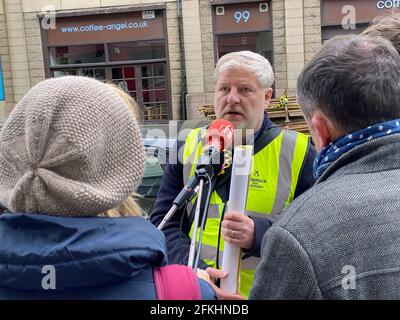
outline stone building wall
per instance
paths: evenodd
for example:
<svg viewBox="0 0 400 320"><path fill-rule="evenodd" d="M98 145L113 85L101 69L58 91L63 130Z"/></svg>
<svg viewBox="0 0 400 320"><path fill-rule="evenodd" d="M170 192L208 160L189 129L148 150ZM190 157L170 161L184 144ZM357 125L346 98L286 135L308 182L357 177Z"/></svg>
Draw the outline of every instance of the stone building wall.
<svg viewBox="0 0 400 320"><path fill-rule="evenodd" d="M170 82L173 119L178 119L180 115L181 81L179 32L175 0L168 0L161 2L149 0L0 0L0 55L2 63L6 101L0 103L0 121L8 115L12 108L31 87L44 79L45 74L39 21L38 16L45 6L53 6L57 11L106 8L118 6L135 5L166 4L166 17ZM321 33L320 0L272 0L273 58L275 77L275 96L279 98L287 88L289 94L295 94L295 89L297 77L302 68L321 45ZM185 50L184 54L186 74L187 92L186 99L187 117L191 119L204 117L198 110L199 106L213 103L214 82L213 71L215 63L212 15L212 6L209 0L183 0L182 5L184 41Z"/></svg>

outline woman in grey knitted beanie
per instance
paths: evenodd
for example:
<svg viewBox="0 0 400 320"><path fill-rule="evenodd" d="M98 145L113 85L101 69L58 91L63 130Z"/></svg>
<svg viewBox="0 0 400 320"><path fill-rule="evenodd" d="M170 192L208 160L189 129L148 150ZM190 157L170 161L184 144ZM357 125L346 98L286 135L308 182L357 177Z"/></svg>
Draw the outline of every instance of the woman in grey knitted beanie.
<svg viewBox="0 0 400 320"><path fill-rule="evenodd" d="M144 152L137 121L128 107L128 103L114 88L95 80L82 77L64 77L43 81L31 89L16 106L2 129L0 136L0 203L8 209L0 218L0 299L28 299L32 298L73 299L157 299L153 270L166 264L166 248L163 234L141 216L135 216L141 212L131 197L142 177L145 169ZM213 298L214 294L207 283L193 281L205 298Z"/></svg>
<svg viewBox="0 0 400 320"><path fill-rule="evenodd" d="M106 85L98 81L82 77L63 77L42 82L30 90L14 109L4 126L0 138L0 175L0 203L13 212L35 212L66 216L91 216L104 212L121 204L135 189L142 177L145 165L143 147L138 126L122 99Z"/></svg>

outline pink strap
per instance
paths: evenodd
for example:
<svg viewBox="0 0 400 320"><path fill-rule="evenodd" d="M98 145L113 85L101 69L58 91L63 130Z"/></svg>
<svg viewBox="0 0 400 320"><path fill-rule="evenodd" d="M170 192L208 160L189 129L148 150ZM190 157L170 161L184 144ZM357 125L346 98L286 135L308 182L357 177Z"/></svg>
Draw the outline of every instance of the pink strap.
<svg viewBox="0 0 400 320"><path fill-rule="evenodd" d="M160 300L201 300L201 295L198 280L192 269L183 265L169 265L153 269L153 274L156 288L157 298Z"/></svg>

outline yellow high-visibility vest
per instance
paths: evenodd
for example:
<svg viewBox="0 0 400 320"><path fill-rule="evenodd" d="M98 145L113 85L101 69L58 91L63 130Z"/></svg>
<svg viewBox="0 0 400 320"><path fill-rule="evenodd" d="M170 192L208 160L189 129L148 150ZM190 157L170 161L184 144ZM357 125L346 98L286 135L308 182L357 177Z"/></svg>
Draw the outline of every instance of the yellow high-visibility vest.
<svg viewBox="0 0 400 320"><path fill-rule="evenodd" d="M250 179L246 207L246 213L250 216L268 219L272 221L276 221L283 209L293 200L295 191L306 155L309 141L309 137L303 134L291 131L282 130L275 138L253 156L253 167ZM211 266L215 266L216 262L218 243L218 237L221 219L225 205L216 191L212 191L206 225L202 237L202 246L200 258ZM195 173L196 166L204 145L204 138L205 130L198 128L191 131L185 142L183 156L183 176L185 185ZM261 258L249 257L241 260L240 285L240 293L248 298L254 276L254 272ZM219 265L222 265L222 259L224 244L222 236L220 242ZM186 207L189 215L196 198ZM190 235L191 236L193 230L193 225Z"/></svg>

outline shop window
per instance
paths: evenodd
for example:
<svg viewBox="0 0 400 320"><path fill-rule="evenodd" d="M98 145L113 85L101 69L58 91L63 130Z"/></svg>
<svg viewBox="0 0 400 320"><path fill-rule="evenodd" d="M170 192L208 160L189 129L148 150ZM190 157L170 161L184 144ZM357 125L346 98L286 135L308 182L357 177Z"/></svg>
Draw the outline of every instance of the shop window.
<svg viewBox="0 0 400 320"><path fill-rule="evenodd" d="M157 90L155 91L156 97L156 101L159 102L166 102L167 97L166 92L166 90Z"/></svg>
<svg viewBox="0 0 400 320"><path fill-rule="evenodd" d="M59 77L69 75L84 76L94 78L104 82L111 81L120 87L134 98L141 107L144 120L167 120L169 100L168 93L168 82L166 78L166 62L150 63L142 64L144 63L135 64L135 60L144 60L165 59L166 55L165 50L165 41L155 41L151 40L118 44L107 44L110 51L109 60L106 61L104 50L105 45L68 46L52 47L50 49L51 66L50 69L54 77ZM117 59L126 60L130 60L130 64L120 63L116 64ZM121 54L118 59L110 54L113 52ZM113 60L114 64L110 64Z"/></svg>
<svg viewBox="0 0 400 320"><path fill-rule="evenodd" d="M143 65L141 68L142 77L150 77L165 76L165 65L163 64L153 64L149 65Z"/></svg>
<svg viewBox="0 0 400 320"><path fill-rule="evenodd" d="M112 79L134 79L135 77L135 71L134 67L115 67L117 68L112 68Z"/></svg>
<svg viewBox="0 0 400 320"><path fill-rule="evenodd" d="M55 78L65 76L69 76L67 75L73 76L78 75L78 70L74 69L72 70L58 70L54 71L54 76Z"/></svg>
<svg viewBox="0 0 400 320"><path fill-rule="evenodd" d="M105 68L83 68L85 69L80 69L79 75L82 76L84 76L94 78L101 81L105 81L106 77L105 72Z"/></svg>
<svg viewBox="0 0 400 320"><path fill-rule="evenodd" d="M167 103L145 103L144 106L144 119L147 120L157 120L168 119L167 108Z"/></svg>
<svg viewBox="0 0 400 320"><path fill-rule="evenodd" d="M90 63L105 62L105 55L104 44L100 44L96 45L69 46L55 47L50 47L50 61L52 66L56 65L77 64Z"/></svg>
<svg viewBox="0 0 400 320"><path fill-rule="evenodd" d="M334 37L335 36L343 36L356 34L357 35L363 32L368 26L368 24L357 24L355 29L345 29L344 30L342 26L323 26L321 31L322 35L322 43Z"/></svg>
<svg viewBox="0 0 400 320"><path fill-rule="evenodd" d="M100 81L106 81L106 73L105 68L80 68L76 69L56 70L54 70L54 77L58 77L70 75L79 76L83 76L92 78L96 79Z"/></svg>
<svg viewBox="0 0 400 320"><path fill-rule="evenodd" d="M112 68L112 79L122 79L123 77L123 68Z"/></svg>
<svg viewBox="0 0 400 320"><path fill-rule="evenodd" d="M148 41L143 41L120 43L113 43L108 45L109 51L110 61L124 61L158 59L166 58L165 45L165 40L150 40Z"/></svg>
<svg viewBox="0 0 400 320"><path fill-rule="evenodd" d="M167 83L165 75L165 64L157 64L141 65L142 85L142 95L144 107L144 120L157 120L168 119L167 110Z"/></svg>
<svg viewBox="0 0 400 320"><path fill-rule="evenodd" d="M136 94L136 87L135 68L133 67L120 67L116 68L112 68L112 81L123 89L136 99L137 95Z"/></svg>
<svg viewBox="0 0 400 320"><path fill-rule="evenodd" d="M272 64L272 50L273 46L272 41L272 32L267 31L265 32L261 32L241 33L235 34L217 35L217 57L218 59L224 55L231 52L246 50L252 51L260 54L267 58Z"/></svg>
<svg viewBox="0 0 400 320"><path fill-rule="evenodd" d="M154 88L158 89L162 88L166 88L166 81L165 77L161 77L163 78L156 78L154 84Z"/></svg>

